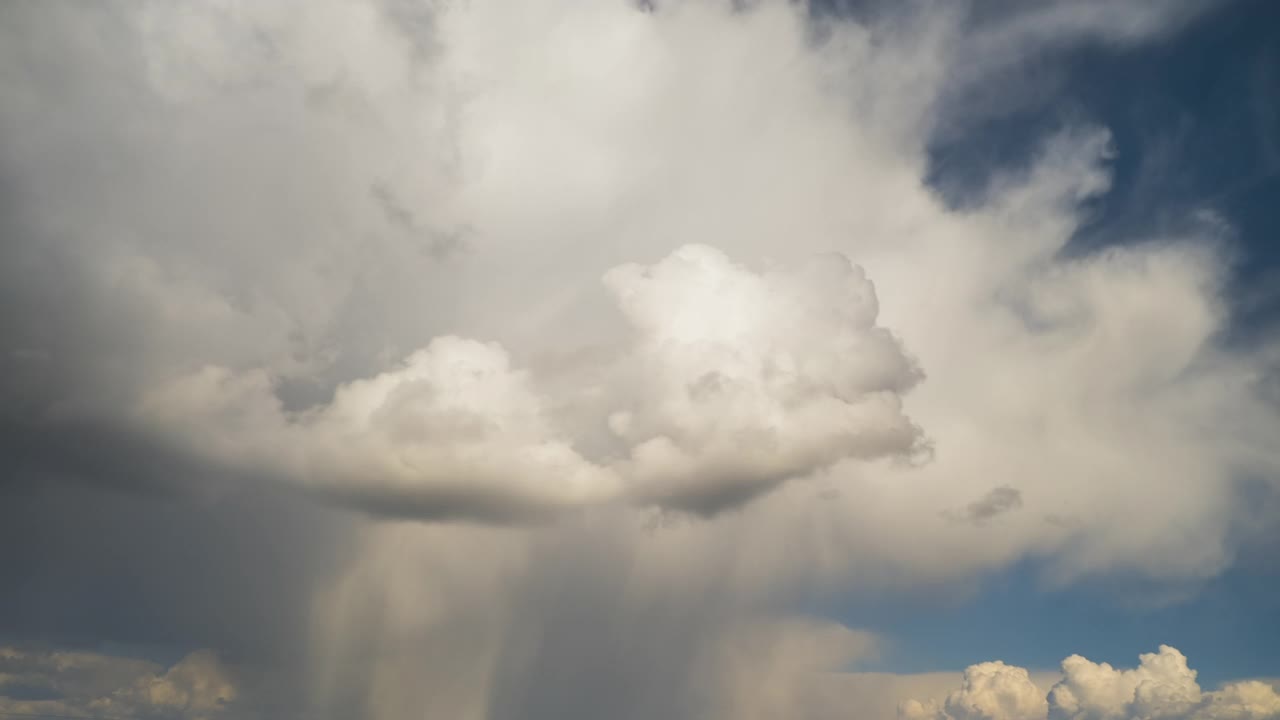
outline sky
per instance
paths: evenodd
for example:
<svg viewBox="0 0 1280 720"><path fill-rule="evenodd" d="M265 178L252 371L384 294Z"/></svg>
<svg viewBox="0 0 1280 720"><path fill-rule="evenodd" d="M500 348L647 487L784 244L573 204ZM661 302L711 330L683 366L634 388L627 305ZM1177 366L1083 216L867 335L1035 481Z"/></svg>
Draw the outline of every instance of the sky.
<svg viewBox="0 0 1280 720"><path fill-rule="evenodd" d="M352 0L348 2L54 2L0 4L0 716L184 720L315 718L834 720L1275 720L1280 717L1280 121L1280 10L1264 0L818 1Z"/></svg>

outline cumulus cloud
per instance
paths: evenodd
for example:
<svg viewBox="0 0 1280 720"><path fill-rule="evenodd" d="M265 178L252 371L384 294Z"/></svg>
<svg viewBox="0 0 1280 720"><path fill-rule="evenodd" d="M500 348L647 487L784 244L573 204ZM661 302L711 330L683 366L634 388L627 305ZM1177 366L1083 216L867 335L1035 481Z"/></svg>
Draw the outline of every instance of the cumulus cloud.
<svg viewBox="0 0 1280 720"><path fill-rule="evenodd" d="M1132 564L1163 576L1208 575L1227 562L1232 477L1275 463L1258 440L1276 418L1252 390L1266 357L1220 346L1222 262L1209 244L1172 239L1079 258L1060 253L1079 221L1080 202L1107 190L1108 134L1083 126L1049 139L1027 171L996 180L979 207L951 212L921 184L924 144L954 53L973 49L953 13L925 13L883 26L825 19L818 34L798 9L774 2L738 11L681 2L648 14L622 3L585 11L550 1L524 23L483 4L409 10L401 4L329 6L297 25L275 8L12 10L13 27L82 38L62 57L15 37L5 128L25 140L6 152L20 206L6 263L6 307L46 309L9 318L5 420L15 435L43 438L23 449L36 469L173 484L174 478L226 476L287 481L321 497L383 515L520 521L619 499L708 513L757 497L795 476L865 477L876 458L913 458L873 471L891 483L838 507L850 527L867 526L862 509L879 504L878 516L932 515L894 547L908 558L918 537L973 548L943 521L960 509L977 522L1001 511L1007 549L970 549L954 568L999 562L1027 548L1068 547L1056 570L1064 577ZM126 441L165 460L116 470L100 447ZM101 28L140 53L106 61L88 28ZM1140 478L1174 478L1188 491L1151 503ZM100 121L86 130L38 121L48 113L77 118L93 108ZM1169 521L1195 528L1181 548L1156 540ZM60 171L87 157L118 179ZM76 434L112 438L62 450L55 439ZM1012 24L1053 25L1051 14L1014 14ZM1165 29L1145 9L1133 37ZM64 162L46 162L20 148L47 147L53 158L75 146ZM543 25L580 40L551 44ZM437 240L466 236L450 253Z"/></svg>
<svg viewBox="0 0 1280 720"><path fill-rule="evenodd" d="M143 422L174 434L194 451L246 475L265 474L310 487L323 497L332 497L378 513L416 517L517 517L608 496L614 483L606 470L593 466L553 433L541 400L529 386L525 374L510 367L508 355L497 345L444 336L409 357L400 368L338 387L331 404L299 414L285 413L264 372L235 374L224 368L208 368L155 389L143 399L138 412Z"/></svg>
<svg viewBox="0 0 1280 720"><path fill-rule="evenodd" d="M899 707L900 719L935 718L939 720L967 718L1047 718L1054 720L1216 720L1230 718L1265 720L1280 717L1280 695L1273 686L1259 681L1232 682L1215 691L1203 692L1196 680L1197 672L1188 666L1187 658L1174 648L1162 645L1155 653L1141 654L1137 668L1119 670L1106 663L1094 663L1076 654L1062 661L1061 678L1049 691L1047 697L1031 682L1028 671L996 661L972 666L965 671L964 687L948 695L942 707L935 701L908 700Z"/></svg>
<svg viewBox="0 0 1280 720"><path fill-rule="evenodd" d="M900 394L915 384L920 375L889 331L875 324L878 308L874 290L862 271L839 254L817 258L798 271L779 270L758 275L731 263L721 252L705 246L687 246L652 267L629 265L610 270L605 281L640 336L633 352L637 390L635 406L609 415L609 426L632 446L623 470L640 496L707 510L759 492L787 478L806 475L847 458L869 459L910 453L921 437L902 411Z"/></svg>
<svg viewBox="0 0 1280 720"><path fill-rule="evenodd" d="M1018 720L1037 719L1045 716L1046 704L1043 694L1032 681L1026 669L1007 665L999 661L975 664L965 670L962 687L948 695L940 708L934 703L925 704L912 700L903 705L901 717L911 720L996 720L1001 719Z"/></svg>
<svg viewBox="0 0 1280 720"><path fill-rule="evenodd" d="M1195 679L1197 674L1187 666L1186 658L1174 648L1162 645L1158 652L1140 655L1140 666L1131 670L1116 670L1106 663L1095 664L1080 656L1074 655L1064 660L1062 666L1064 678L1050 692L1050 712L1054 718L1102 718L1184 716L1200 697L1200 689Z"/></svg>
<svg viewBox="0 0 1280 720"><path fill-rule="evenodd" d="M500 345L448 336L437 338L389 372L338 386L330 404L292 413L285 410L266 371L236 372L211 366L148 390L136 408L138 424L194 454L242 475L276 477L334 499L381 514L426 518L516 519L604 502L623 494L643 502L707 512L750 498L790 478L805 476L845 459L907 456L922 443L920 432L903 414L901 397L920 377L892 334L876 324L876 293L861 271L839 254L816 259L800 270L752 273L708 246L685 246L651 268L628 264L609 271L604 279L636 334L618 368L601 370L595 392L609 413L595 423L608 426L623 445L624 460L591 462L575 449L581 443L557 429L547 408L568 405L566 398L545 397Z"/></svg>
<svg viewBox="0 0 1280 720"><path fill-rule="evenodd" d="M1069 246L1090 201L1107 192L1111 159L1126 152L1104 128L1069 124L958 210L926 185L930 137L955 114L963 67L992 86L1039 41L1141 43L1192 16L1189 5L1048 4L993 20L919 6L863 20L826 16L793 3L622 2L369 2L309 4L27 3L0 6L0 233L0 442L15 464L4 557L33 577L42 552L78 569L106 559L121 591L90 636L206 639L216 604L165 588L176 611L159 631L119 608L153 595L152 555L191 542L239 551L165 555L179 577L229 603L254 631L220 634L260 659L301 664L293 696L315 701L319 717L747 717L822 717L804 701L874 643L856 630L797 618L793 608L839 596L968 581L1033 557L1053 583L1112 573L1169 584L1194 583L1225 569L1247 527L1238 479L1249 476L1273 494L1280 423L1259 386L1275 366L1266 344L1231 346L1220 236L1132 237L1122 246L1082 254ZM994 665L973 672L955 698L920 711L957 717L1035 716L1024 673ZM468 522L404 524L306 513L273 536L248 506L277 486L385 518ZM1173 680L1122 701L1250 714L1269 697L1251 684L1190 696ZM149 491L211 527L147 534L102 491ZM64 523L64 494L106 548L94 553L91 533L64 550L39 529ZM298 608L225 599L242 576ZM24 590L11 630L44 616L41 593ZM59 597L97 597L63 576L37 588ZM129 697L187 698L168 688Z"/></svg>

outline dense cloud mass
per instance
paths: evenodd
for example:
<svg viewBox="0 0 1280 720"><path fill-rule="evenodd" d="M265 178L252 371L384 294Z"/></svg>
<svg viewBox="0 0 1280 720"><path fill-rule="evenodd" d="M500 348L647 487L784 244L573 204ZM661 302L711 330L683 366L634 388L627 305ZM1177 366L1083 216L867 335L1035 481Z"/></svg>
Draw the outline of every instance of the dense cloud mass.
<svg viewBox="0 0 1280 720"><path fill-rule="evenodd" d="M1203 692L1196 680L1197 672L1188 667L1187 658L1174 648L1162 645L1157 652L1142 654L1137 668L1121 670L1074 655L1063 660L1061 679L1045 694L1032 682L1027 670L995 662L974 665L965 671L963 687L947 696L945 702L909 700L900 706L899 717L908 720L958 720L966 718L989 720L1039 719L1062 720L1267 720L1280 717L1280 694L1273 685L1255 680L1228 683L1217 691Z"/></svg>
<svg viewBox="0 0 1280 720"><path fill-rule="evenodd" d="M936 702L923 703L911 699L901 707L900 715L907 720L990 720L994 718L1038 719L1045 716L1046 704L1043 694L1035 685L1026 669L1007 665L999 661L975 664L965 670L962 687L948 695L940 708Z"/></svg>
<svg viewBox="0 0 1280 720"><path fill-rule="evenodd" d="M401 718L836 718L914 684L851 674L883 640L815 614L839 598L957 587L1027 561L1052 585L1117 576L1177 594L1229 568L1239 547L1275 530L1256 514L1277 494L1279 415L1262 387L1276 376L1274 339L1227 344L1229 234L1217 220L1086 252L1070 245L1126 149L1089 121L1063 122L1022 165L1000 169L959 208L928 185L928 142L1020 98L1015 69L1042 46L1148 43L1192 21L1207 3L1047 3L990 15L953 4L897 3L849 16L796 2L373 1L301 3L11 3L0 6L0 452L4 457L0 560L18 590L0 600L0 638L83 647L167 648L189 658L175 665L119 660L131 675L48 701L73 714L98 706L147 717L275 716ZM1275 694L1256 682L1201 692L1177 651L1162 651L1128 672L1072 658L1047 696L1025 670L995 662L971 667L959 692L910 708L911 718L1267 718ZM45 658L10 650L14 664Z"/></svg>
<svg viewBox="0 0 1280 720"><path fill-rule="evenodd" d="M632 406L609 414L609 428L632 445L622 471L636 494L687 506L713 508L791 477L802 477L846 458L870 459L909 453L919 440L918 431L902 413L900 394L916 382L919 375L890 333L875 324L877 305L874 289L860 270L838 255L814 259L800 272L772 272L759 276L732 264L718 250L688 245L650 269L629 264L609 271L605 282L642 336L631 355L638 392Z"/></svg>
<svg viewBox="0 0 1280 720"><path fill-rule="evenodd" d="M872 285L841 255L814 260L806 270L755 275L707 246L685 246L654 267L624 266L608 271L606 282L638 336L617 369L601 367L586 405L608 413L593 424L611 429L621 446L621 459L591 462L554 426L550 407L574 408L575 398L544 397L501 346L451 336L437 337L393 370L336 387L332 403L292 414L284 409L265 371L236 372L212 365L147 391L135 410L140 425L220 467L249 476L275 477L375 512L404 516L506 519L603 502L620 495L671 506L711 511L846 459L907 455L919 442L919 432L902 413L900 394L917 381L917 372L890 333L875 325L876 301Z"/></svg>

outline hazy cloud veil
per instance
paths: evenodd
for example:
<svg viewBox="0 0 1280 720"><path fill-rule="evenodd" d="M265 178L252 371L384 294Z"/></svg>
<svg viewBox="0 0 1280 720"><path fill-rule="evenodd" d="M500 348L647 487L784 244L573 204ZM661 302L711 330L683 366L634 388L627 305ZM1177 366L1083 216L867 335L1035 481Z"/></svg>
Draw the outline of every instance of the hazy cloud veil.
<svg viewBox="0 0 1280 720"><path fill-rule="evenodd" d="M110 615L113 642L186 644L194 654L169 668L143 663L107 687L6 698L4 708L167 717L277 717L460 718L861 718L881 691L842 676L876 651L874 635L801 612L815 598L943 586L1035 558L1054 584L1119 573L1169 589L1219 574L1259 531L1239 489L1246 479L1275 493L1280 419L1259 388L1274 373L1274 344L1226 344L1226 236L1218 223L1083 254L1065 249L1094 198L1108 191L1108 130L1081 121L1044 138L1029 166L1003 172L959 209L926 185L928 139L974 116L958 89L1011 76L1019 58L1046 42L1143 43L1193 18L1199 3L1049 3L975 21L959 5L915 3L848 16L789 2L382 1L294 3L9 3L0 10L0 322L0 407L15 528L42 516L96 528L113 568L160 568L163 550L126 538L153 525L96 517L119 503L172 503L175 512L224 518L189 530L223 549L231 536L264 537L254 551L198 554L209 577L254 578L265 605L244 610L248 627L295 623L225 647L195 629L202 620L175 612L151 634ZM1070 657L1051 693L1020 668L991 662L969 668L959 691L903 706L907 718L1269 718L1280 710L1264 682L1202 692L1179 652L1165 647L1129 671ZM44 650L0 650L45 688ZM61 495L105 490L150 498L62 504ZM186 603L177 585L161 584L145 603ZM66 597L66 580L32 571L52 596ZM211 605L238 591L210 581Z"/></svg>

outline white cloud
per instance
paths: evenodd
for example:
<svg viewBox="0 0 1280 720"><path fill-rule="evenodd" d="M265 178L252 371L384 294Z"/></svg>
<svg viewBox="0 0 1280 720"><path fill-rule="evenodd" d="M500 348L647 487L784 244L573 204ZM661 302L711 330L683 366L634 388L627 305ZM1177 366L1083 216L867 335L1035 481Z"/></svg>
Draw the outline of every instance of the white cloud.
<svg viewBox="0 0 1280 720"><path fill-rule="evenodd" d="M910 700L900 705L899 716L904 719L1021 718L1060 720L1224 720L1231 718L1266 720L1280 717L1280 693L1272 686L1257 680L1227 683L1219 690L1203 693L1196 680L1196 672L1188 667L1187 658L1171 646L1161 646L1157 652L1140 655L1137 668L1117 669L1106 663L1094 663L1076 654L1063 660L1061 677L1045 697L1030 680L1028 671L998 662L975 665L966 670L963 688L948 695L943 707L935 701Z"/></svg>
<svg viewBox="0 0 1280 720"><path fill-rule="evenodd" d="M1104 128L1068 127L964 210L948 208L926 184L928 132L950 112L956 69L985 46L1003 68L1044 37L1135 42L1168 29L1153 7L1087 3L1019 15L976 39L953 10L818 27L796 4L670 2L646 13L627 3L479 1L422 5L387 3L145 5L12 4L0 26L0 165L5 195L0 306L6 308L0 419L44 444L22 449L42 471L76 472L95 482L146 473L163 486L193 474L212 495L267 478L386 516L510 521L503 528L451 523L343 527L349 553L314 601L308 663L316 693L337 717L574 717L622 717L607 689L636 717L734 717L734 692L778 709L802 694L797 676L838 656L847 630L825 627L794 666L753 657L752 623L782 647L808 631L776 630L780 609L837 594L945 587L1034 557L1056 583L1106 573L1175 584L1211 577L1229 564L1242 528L1238 477L1276 478L1278 419L1256 387L1273 368L1266 349L1222 344L1228 318L1218 237L1144 238L1103 253L1064 252L1089 200L1107 191L1112 140ZM969 717L1028 712L1026 685L1014 668L989 668L936 711ZM1260 687L1199 694L1195 711L1252 713L1269 700ZM1140 697L1153 709L1186 701L1174 680ZM140 449L124 463L110 440L123 434ZM639 506L702 510L703 518Z"/></svg>
<svg viewBox="0 0 1280 720"><path fill-rule="evenodd" d="M1095 664L1077 655L1064 659L1062 666L1064 678L1050 690L1050 713L1053 718L1092 720L1105 720L1109 718L1183 716L1200 697L1200 688L1196 681L1196 673L1188 668L1186 658L1174 648L1161 645L1159 652L1140 655L1140 666L1131 670L1116 670L1106 663Z"/></svg>
<svg viewBox="0 0 1280 720"><path fill-rule="evenodd" d="M1046 706L1043 692L1035 685L1026 669L996 661L973 665L965 670L962 687L948 695L940 708L934 703L922 703L912 700L904 704L901 715L908 720L1037 720L1045 716Z"/></svg>
<svg viewBox="0 0 1280 720"><path fill-rule="evenodd" d="M609 415L610 427L632 447L622 472L634 483L637 495L680 506L714 509L744 495L748 497L791 477L804 476L847 458L872 459L910 453L921 437L902 412L900 394L916 383L919 374L890 333L875 323L878 310L874 289L861 271L839 254L817 258L798 271L778 270L759 275L731 263L720 251L704 246L686 246L652 267L629 265L610 270L605 281L639 336L632 352L635 385L634 405Z"/></svg>
<svg viewBox="0 0 1280 720"><path fill-rule="evenodd" d="M869 564L900 564L921 575L963 575L1032 552L1047 555L1059 579L1125 568L1176 580L1211 575L1229 561L1234 476L1276 465L1265 438L1277 420L1251 387L1269 362L1263 354L1220 347L1222 262L1199 237L1074 258L1059 253L1079 221L1079 202L1107 189L1108 134L1084 127L1052 137L1029 170L995 183L985 203L961 213L944 208L922 183L925 131L951 55L965 42L942 13L887 27L832 24L817 43L796 10L772 2L743 13L681 3L648 15L621 3L586 10L552 2L517 16L479 2L425 12L426 26L364 4L328 6L297 25L281 10L233 4L191 14L158 5L137 23L146 68L97 61L92 43L60 66L113 78L93 85L134 88L132 103L105 103L85 149L128 179L62 178L53 163L11 152L33 199L23 207L30 223L59 238L60 264L19 242L11 287L26 305L45 303L49 285L77 288L86 319L16 332L14 343L50 358L38 367L14 361L13 406L58 409L37 417L109 425L141 421L141 432L244 476L287 477L338 500L392 515L515 520L624 496L674 507L711 511L816 471L845 493L822 509L780 496L757 526L761 544L792 535L815 557L886 549ZM398 427L385 411L375 423L330 406L337 391L401 382L441 389L452 377L418 381L414 363L448 351L490 365L511 395L459 413L416 399ZM33 119L42 107L105 100L14 83L8 121L43 147L66 132ZM755 322L751 342L706 338L720 349L703 356L655 340L685 326L709 333L731 315ZM790 354L808 384L830 389L798 404L761 374ZM1004 487L1021 499L991 519L1001 536L949 521ZM695 401L676 386L712 388L726 353L739 356L737 392ZM687 300L679 307L633 269L658 260L650 271L679 281ZM938 451L929 463L871 467L864 461L918 450L923 437ZM801 269L835 252L858 269ZM740 280L736 294L706 291L717 272ZM624 284L649 301L622 300L622 320L608 297ZM1183 488L1179 494L1149 492L1155 477ZM486 433L454 443L478 415ZM185 55L167 39L188 34L198 39ZM31 279L71 267L61 284ZM64 13L55 18L71 29L90 20ZM442 237L457 239L457 251L440 255ZM859 361L834 361L856 342ZM274 140L243 131L251 120ZM1169 523L1189 529L1168 543ZM548 44L557 31L581 40Z"/></svg>
<svg viewBox="0 0 1280 720"><path fill-rule="evenodd" d="M590 389L608 413L593 424L609 427L624 447L625 459L592 463L574 448L583 444L557 430L547 408L571 406L575 398L546 397L499 345L446 336L434 339L396 369L339 386L330 404L298 413L285 412L265 371L238 372L210 366L148 391L137 408L138 423L231 471L275 477L356 506L393 516L516 519L602 503L625 493L641 502L712 512L848 458L873 459L911 454L921 443L920 431L903 415L900 397L920 376L891 333L875 323L877 307L873 286L841 255L816 258L801 270L753 273L706 246L686 246L651 268L629 265L611 269L604 278L635 334L618 366L597 369L598 384Z"/></svg>
<svg viewBox="0 0 1280 720"><path fill-rule="evenodd" d="M1280 692L1277 692L1276 685L1255 680L1229 683L1220 690L1202 696L1200 704L1192 713L1192 717L1198 720L1255 720L1280 717Z"/></svg>

